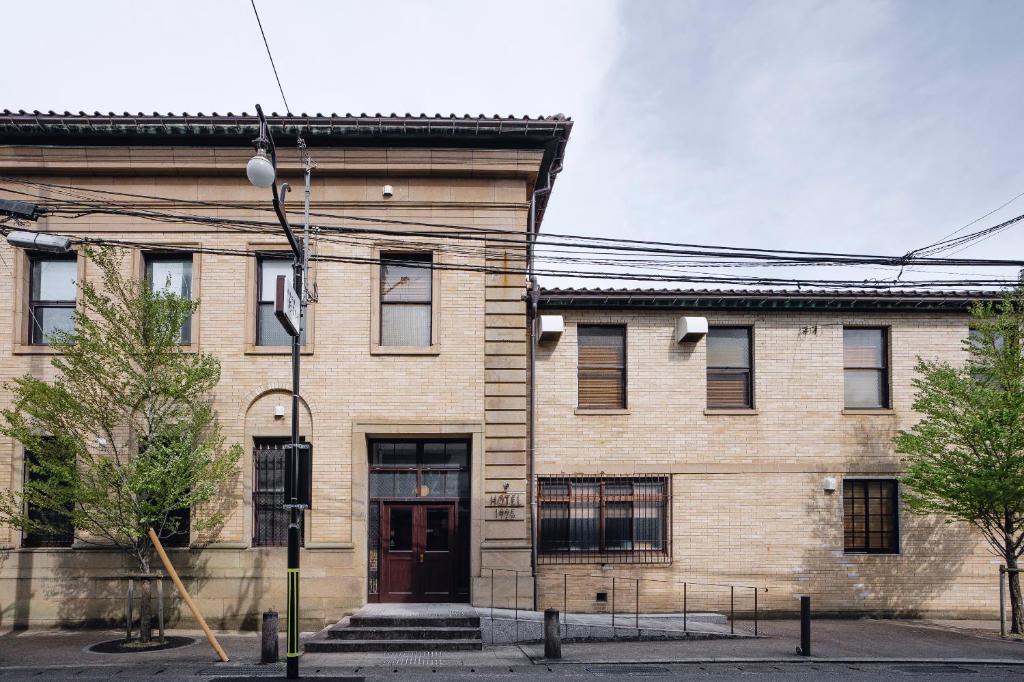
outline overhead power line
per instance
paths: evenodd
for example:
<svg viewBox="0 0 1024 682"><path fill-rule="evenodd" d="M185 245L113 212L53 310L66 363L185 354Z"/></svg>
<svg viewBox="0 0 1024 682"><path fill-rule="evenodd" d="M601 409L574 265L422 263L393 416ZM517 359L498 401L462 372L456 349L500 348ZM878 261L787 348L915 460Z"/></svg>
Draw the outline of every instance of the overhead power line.
<svg viewBox="0 0 1024 682"><path fill-rule="evenodd" d="M541 235L537 244L542 253L610 253L621 252L677 258L740 259L754 261L772 261L782 265L875 265L896 266L910 264L940 266L1017 267L1024 265L1024 261L988 259L953 259L803 251L741 247L595 238L600 243L576 243L569 240L583 237L576 235L567 235L563 238ZM110 202L89 199L85 200L58 200L49 206L54 213L75 217L91 214L125 215L153 220L199 224L243 230L267 230L276 227L270 222L247 219L228 219L219 217L130 208ZM508 231L514 238L480 234L470 234L431 230L412 231L380 228L356 227L328 223L317 226L321 232L320 238L329 240L322 232L345 235L352 239L366 239L366 235L376 235L398 238L418 237L459 241L478 242L477 248L504 246L521 250L527 246L523 232ZM373 219L377 222L407 224L414 222L386 218ZM238 209L237 205L215 204L211 202L201 202L208 207L226 207ZM33 194L5 188L6 192L36 198ZM78 188L50 184L51 187L77 192ZM434 223L416 222L416 225L435 227ZM1008 223L1003 223L988 230L999 229ZM744 265L742 261L734 261L736 266ZM621 262L622 265L634 265L638 263ZM1012 220L1024 220L1024 215Z"/></svg>
<svg viewBox="0 0 1024 682"><path fill-rule="evenodd" d="M252 8L254 12L259 28L273 71L287 114L291 113L276 67L269 44L262 25L258 11L256 7L255 0L251 0Z"/></svg>

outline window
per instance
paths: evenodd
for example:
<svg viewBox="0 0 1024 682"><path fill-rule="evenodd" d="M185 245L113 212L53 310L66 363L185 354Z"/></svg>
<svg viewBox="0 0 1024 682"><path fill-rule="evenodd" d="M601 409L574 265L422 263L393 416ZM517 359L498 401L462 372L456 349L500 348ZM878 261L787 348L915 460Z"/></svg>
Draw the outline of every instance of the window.
<svg viewBox="0 0 1024 682"><path fill-rule="evenodd" d="M46 547L71 547L74 537L74 530L69 515L72 510L70 502L66 507L67 514L55 510L40 508L28 503L26 511L28 518L35 522L47 524L50 528L28 531L24 534L22 546L35 548ZM25 451L25 481L45 485L49 485L52 475L38 466L39 460L33 453Z"/></svg>
<svg viewBox="0 0 1024 682"><path fill-rule="evenodd" d="M159 537L163 547L179 548L188 547L190 543L190 508L182 508L169 513L167 516L168 520L168 527L172 523L176 524L173 531L166 527L162 530Z"/></svg>
<svg viewBox="0 0 1024 682"><path fill-rule="evenodd" d="M707 335L707 408L753 408L752 374L751 327L711 327Z"/></svg>
<svg viewBox="0 0 1024 682"><path fill-rule="evenodd" d="M145 269L146 281L151 290L176 295L187 300L192 300L192 275L193 261L191 255L178 255L146 254L145 259ZM181 333L181 344L190 344L192 333L191 319L182 326Z"/></svg>
<svg viewBox="0 0 1024 682"><path fill-rule="evenodd" d="M888 408L889 381L887 363L887 337L886 330L882 328L848 328L843 329L844 351L844 377L845 407L853 409L876 408Z"/></svg>
<svg viewBox="0 0 1024 682"><path fill-rule="evenodd" d="M587 478L550 477L538 479L539 523L539 554L541 563L665 563L668 559L667 536L668 482L667 477L633 478Z"/></svg>
<svg viewBox="0 0 1024 682"><path fill-rule="evenodd" d="M848 479L843 482L844 536L844 550L849 553L899 553L897 482L892 479L868 479L854 480Z"/></svg>
<svg viewBox="0 0 1024 682"><path fill-rule="evenodd" d="M285 276L286 286L293 286L293 273L291 256L273 255L259 255L258 260L256 335L256 345L265 346L291 346L292 338L285 330L274 314L277 277ZM306 312L303 306L300 340L303 345L306 340Z"/></svg>
<svg viewBox="0 0 1024 682"><path fill-rule="evenodd" d="M30 285L29 308L30 319L29 340L32 345L48 345L52 334L61 331L70 333L74 331L74 315L76 300L77 263L74 256L68 257L33 256L30 260Z"/></svg>
<svg viewBox="0 0 1024 682"><path fill-rule="evenodd" d="M286 502L285 475L286 452L282 446L291 442L288 437L254 439L254 449L253 498L252 502L253 518L253 546L286 546L288 542L289 511L284 508ZM302 526L304 516L300 514L300 541L303 537Z"/></svg>
<svg viewBox="0 0 1024 682"><path fill-rule="evenodd" d="M381 257L380 278L380 346L429 347L432 342L432 254L382 253Z"/></svg>
<svg viewBox="0 0 1024 682"><path fill-rule="evenodd" d="M581 325L577 327L578 339L578 407L586 409L624 409L626 405L626 328L622 326L601 326Z"/></svg>

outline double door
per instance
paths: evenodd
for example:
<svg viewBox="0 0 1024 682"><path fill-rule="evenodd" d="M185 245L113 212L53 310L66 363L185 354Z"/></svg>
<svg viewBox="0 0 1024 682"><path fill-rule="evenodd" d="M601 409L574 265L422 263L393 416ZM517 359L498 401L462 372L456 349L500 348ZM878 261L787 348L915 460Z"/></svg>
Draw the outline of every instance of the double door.
<svg viewBox="0 0 1024 682"><path fill-rule="evenodd" d="M381 533L381 567L380 596L383 601L396 602L451 602L455 596L456 562L460 554L457 544L457 504L453 502L431 503L386 502L382 504Z"/></svg>

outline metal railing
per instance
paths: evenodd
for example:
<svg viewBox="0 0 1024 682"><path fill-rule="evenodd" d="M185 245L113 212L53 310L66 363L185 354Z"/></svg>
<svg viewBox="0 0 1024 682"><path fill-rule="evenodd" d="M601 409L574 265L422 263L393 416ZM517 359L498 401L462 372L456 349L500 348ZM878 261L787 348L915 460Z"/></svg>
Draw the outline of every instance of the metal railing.
<svg viewBox="0 0 1024 682"><path fill-rule="evenodd" d="M768 588L750 585L609 575L559 572L544 572L535 576L531 571L486 567L482 576L490 579L489 589L490 641L494 644L496 621L513 620L514 641L520 641L520 622L531 623L529 632L538 631L543 619L537 616L546 608L560 608L560 627L568 639L570 628L610 629L612 639L618 638L620 630L626 629L628 638L642 638L643 632L667 634L673 633L720 632L718 618L725 615L729 634L736 634L738 624L750 623L746 635L760 636L760 596ZM529 597L529 590L520 590L520 582L539 586L537 611L522 607L519 599ZM585 590L594 597L585 600L579 595ZM496 608L511 614L495 613Z"/></svg>

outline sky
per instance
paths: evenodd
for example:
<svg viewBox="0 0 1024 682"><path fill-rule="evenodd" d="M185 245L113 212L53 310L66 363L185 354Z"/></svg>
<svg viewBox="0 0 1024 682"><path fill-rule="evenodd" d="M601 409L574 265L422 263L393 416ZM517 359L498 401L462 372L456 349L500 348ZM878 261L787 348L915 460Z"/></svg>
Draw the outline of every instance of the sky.
<svg viewBox="0 0 1024 682"><path fill-rule="evenodd" d="M734 246L896 255L929 244L1024 193L1024 77L1024 44L1018 38L1024 3L1012 0L809 1L553 0L506 3L471 1L271 2L256 0L292 112L567 114L575 121L565 163L545 216L544 232ZM0 70L0 109L239 113L260 101L266 110L284 111L249 0L160 3L65 0L51 3L6 3L4 38L9 68ZM1024 255L1024 222L957 255L965 257L1021 259ZM861 268L743 269L744 274L849 278L889 278L894 269ZM903 279L1016 272L913 267ZM1023 196L968 228L980 229L1024 213ZM592 286L603 283L557 278L545 284Z"/></svg>

